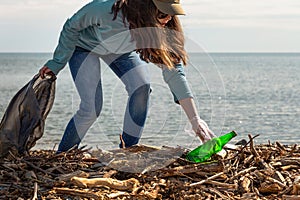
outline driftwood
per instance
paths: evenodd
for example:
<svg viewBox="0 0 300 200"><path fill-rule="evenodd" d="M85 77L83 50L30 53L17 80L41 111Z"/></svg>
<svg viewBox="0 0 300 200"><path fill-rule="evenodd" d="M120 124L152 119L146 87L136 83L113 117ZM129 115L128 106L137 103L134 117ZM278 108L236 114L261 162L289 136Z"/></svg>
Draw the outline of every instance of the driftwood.
<svg viewBox="0 0 300 200"><path fill-rule="evenodd" d="M28 156L16 157L12 155L0 161L0 199L228 199L232 200L253 199L278 199L291 200L300 199L300 145L284 145L280 143L254 145L255 137L249 136L249 142L234 149L225 149L226 153L224 158L215 154L211 159L204 163L193 163L186 160L185 155L189 150L181 148L165 147L160 148L141 145L128 148L109 151L85 149L74 149L66 153L57 154L52 150L40 150L30 151Z"/></svg>
<svg viewBox="0 0 300 200"><path fill-rule="evenodd" d="M127 179L129 180L124 180L122 181L111 178L88 178L72 177L71 180L74 184L80 187L92 188L102 186L106 186L112 189L120 190L123 191L123 190L127 191L131 191L135 189L139 183L139 182L137 179L133 178Z"/></svg>

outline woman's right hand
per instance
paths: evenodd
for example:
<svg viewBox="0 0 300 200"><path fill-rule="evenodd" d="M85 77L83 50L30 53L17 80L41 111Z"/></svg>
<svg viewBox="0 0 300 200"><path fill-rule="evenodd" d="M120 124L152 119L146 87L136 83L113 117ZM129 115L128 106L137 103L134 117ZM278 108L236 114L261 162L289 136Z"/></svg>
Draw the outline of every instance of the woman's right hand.
<svg viewBox="0 0 300 200"><path fill-rule="evenodd" d="M43 66L39 71L39 73L40 77L44 79L46 76L46 75L55 76L55 75L47 66Z"/></svg>
<svg viewBox="0 0 300 200"><path fill-rule="evenodd" d="M209 128L207 124L204 120L200 119L200 118L198 115L191 120L192 128L196 134L201 140L203 143L206 142L211 139L217 136L209 129Z"/></svg>

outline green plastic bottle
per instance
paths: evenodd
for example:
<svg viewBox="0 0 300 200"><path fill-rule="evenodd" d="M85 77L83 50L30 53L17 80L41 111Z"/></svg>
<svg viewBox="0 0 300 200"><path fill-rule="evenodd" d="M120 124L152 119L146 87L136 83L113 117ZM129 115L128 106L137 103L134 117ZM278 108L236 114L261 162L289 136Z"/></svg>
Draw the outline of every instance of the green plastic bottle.
<svg viewBox="0 0 300 200"><path fill-rule="evenodd" d="M188 153L186 157L188 160L196 163L203 162L210 158L212 155L221 151L225 144L227 144L231 139L237 135L238 134L234 131L232 131L219 137L212 138L212 139L204 143Z"/></svg>

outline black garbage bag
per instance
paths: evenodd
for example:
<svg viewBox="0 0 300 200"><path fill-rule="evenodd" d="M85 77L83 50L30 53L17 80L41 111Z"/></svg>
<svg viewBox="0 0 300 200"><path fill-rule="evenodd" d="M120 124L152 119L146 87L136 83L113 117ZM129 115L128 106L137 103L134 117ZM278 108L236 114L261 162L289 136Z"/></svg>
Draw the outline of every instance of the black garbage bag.
<svg viewBox="0 0 300 200"><path fill-rule="evenodd" d="M0 123L0 157L5 157L10 151L16 154L22 155L27 153L36 143L36 141L42 137L44 130L45 122L46 118L52 107L55 96L55 82L56 78L55 75L46 77L43 80L38 74L22 88L17 92L10 102Z"/></svg>

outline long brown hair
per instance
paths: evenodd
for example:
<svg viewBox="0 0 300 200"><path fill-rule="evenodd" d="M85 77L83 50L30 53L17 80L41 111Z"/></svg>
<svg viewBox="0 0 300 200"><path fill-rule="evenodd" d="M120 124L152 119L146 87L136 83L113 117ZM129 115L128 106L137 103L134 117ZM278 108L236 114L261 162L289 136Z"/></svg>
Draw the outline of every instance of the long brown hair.
<svg viewBox="0 0 300 200"><path fill-rule="evenodd" d="M179 20L177 16L173 16L171 20L162 28L157 18L159 11L151 0L116 0L116 1L112 8L112 12L114 15L114 21L121 10L124 24L129 24L129 28L132 36L136 43L137 47L136 51L139 53L141 58L147 62L151 62L161 67L173 68L177 64L182 61L185 66L187 62L187 54L184 48L184 38L182 28Z"/></svg>

